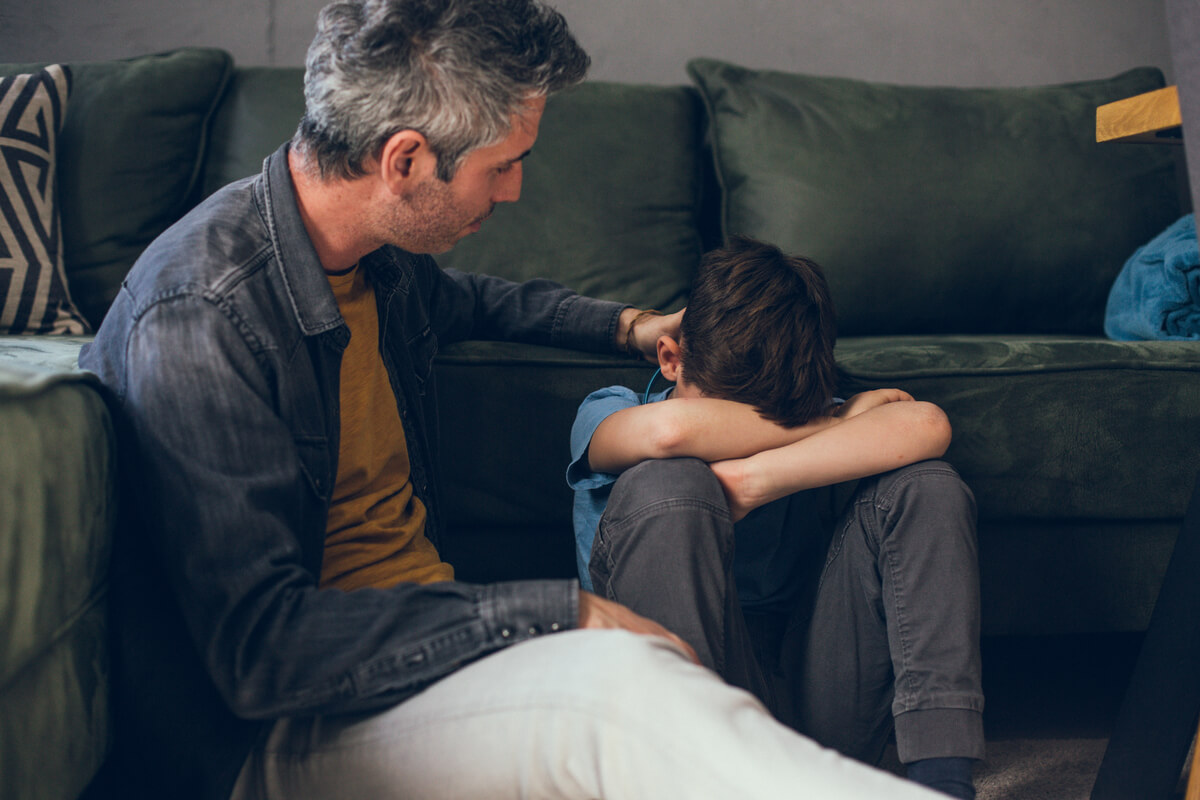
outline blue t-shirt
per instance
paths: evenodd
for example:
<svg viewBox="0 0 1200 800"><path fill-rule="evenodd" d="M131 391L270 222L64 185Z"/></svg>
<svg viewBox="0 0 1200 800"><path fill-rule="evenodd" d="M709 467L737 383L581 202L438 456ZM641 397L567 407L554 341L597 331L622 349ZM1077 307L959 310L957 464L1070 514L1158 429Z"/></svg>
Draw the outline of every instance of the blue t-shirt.
<svg viewBox="0 0 1200 800"><path fill-rule="evenodd" d="M742 608L749 610L768 610L787 607L799 586L802 571L797 568L801 558L823 559L824 526L819 513L820 494L816 490L801 492L754 510L735 525L734 575ZM591 471L586 457L591 438L601 422L616 411L640 404L642 397L625 386L612 386L592 392L580 405L571 433L571 462L567 470L567 482L575 492L573 516L577 565L581 586L588 591L593 590L588 570L595 534L617 475ZM669 389L648 395L648 402L658 402L669 397Z"/></svg>

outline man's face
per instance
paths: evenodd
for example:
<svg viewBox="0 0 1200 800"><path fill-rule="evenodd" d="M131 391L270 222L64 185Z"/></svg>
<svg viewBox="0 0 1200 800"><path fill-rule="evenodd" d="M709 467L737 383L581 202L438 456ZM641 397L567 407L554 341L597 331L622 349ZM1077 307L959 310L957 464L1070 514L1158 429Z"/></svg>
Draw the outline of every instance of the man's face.
<svg viewBox="0 0 1200 800"><path fill-rule="evenodd" d="M542 97L527 102L522 113L512 115L509 135L500 143L471 151L460 165L453 179L448 184L432 176L421 183L409 197L400 201L392 220L394 242L411 253L446 253L460 239L479 230L484 220L491 215L497 203L514 202L519 198L522 181L522 161L534 145L546 99Z"/></svg>

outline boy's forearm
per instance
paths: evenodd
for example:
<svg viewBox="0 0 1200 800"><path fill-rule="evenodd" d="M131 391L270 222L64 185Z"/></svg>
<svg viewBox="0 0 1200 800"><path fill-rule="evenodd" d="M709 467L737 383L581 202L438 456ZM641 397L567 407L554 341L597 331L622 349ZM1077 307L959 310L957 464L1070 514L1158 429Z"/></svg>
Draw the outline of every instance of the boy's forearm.
<svg viewBox="0 0 1200 800"><path fill-rule="evenodd" d="M736 402L707 398L678 398L624 409L611 415L598 426L589 445L588 457L591 468L599 472L618 473L646 460L690 456L709 462L746 457L796 442L839 422L830 418L821 418L795 428L787 428L762 417L750 406Z"/></svg>
<svg viewBox="0 0 1200 800"><path fill-rule="evenodd" d="M740 504L753 508L798 491L866 477L943 455L950 444L951 427L943 411L933 404L911 401L889 403L859 414L795 443L759 453L717 472L719 477L736 472L741 493Z"/></svg>

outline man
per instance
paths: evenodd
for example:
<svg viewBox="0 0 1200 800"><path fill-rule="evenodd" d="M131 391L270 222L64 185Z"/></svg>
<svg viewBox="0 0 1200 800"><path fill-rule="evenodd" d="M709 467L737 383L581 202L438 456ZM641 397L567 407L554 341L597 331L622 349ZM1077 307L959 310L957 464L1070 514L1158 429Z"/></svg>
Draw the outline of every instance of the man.
<svg viewBox="0 0 1200 800"><path fill-rule="evenodd" d="M830 797L920 797L921 790L828 753L775 723L750 695L729 688L695 662L681 639L619 605L579 591L576 581L532 581L482 586L458 583L435 549L443 513L435 480L437 409L431 362L440 343L468 338L497 338L610 351L627 342L648 355L670 320L631 325L637 310L587 299L543 280L522 284L439 270L430 257L481 226L495 204L519 198L522 160L533 147L546 95L582 78L588 62L559 15L534 0L349 0L323 9L305 70L306 112L294 139L266 160L262 173L217 192L151 245L136 264L81 365L98 373L112 394L121 443L126 510L139 515L118 540L113 592L119 639L117 661L118 777L129 796L226 798L387 797L778 797L795 790Z"/></svg>

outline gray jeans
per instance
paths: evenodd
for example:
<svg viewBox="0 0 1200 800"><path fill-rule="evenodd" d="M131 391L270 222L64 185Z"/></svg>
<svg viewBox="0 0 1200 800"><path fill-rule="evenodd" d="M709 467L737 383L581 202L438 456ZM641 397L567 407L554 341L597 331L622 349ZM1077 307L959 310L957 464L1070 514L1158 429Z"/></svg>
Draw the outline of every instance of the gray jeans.
<svg viewBox="0 0 1200 800"><path fill-rule="evenodd" d="M984 757L980 650L980 609L974 497L953 468L942 461L927 461L861 481L844 509L819 531L794 531L796 536L825 536L829 542L823 567L798 594L777 641L752 635L738 602L733 576L734 530L719 482L703 462L689 458L644 463L621 474L598 529L589 569L596 592L665 625L691 643L703 662L731 683L756 693L780 719L822 744L869 763L878 762L894 724L899 757L903 763L934 757Z"/></svg>

